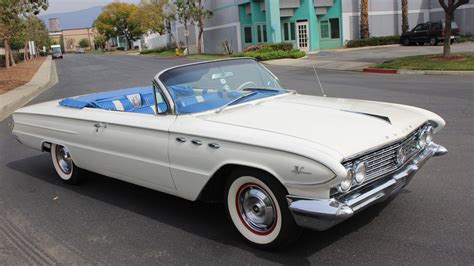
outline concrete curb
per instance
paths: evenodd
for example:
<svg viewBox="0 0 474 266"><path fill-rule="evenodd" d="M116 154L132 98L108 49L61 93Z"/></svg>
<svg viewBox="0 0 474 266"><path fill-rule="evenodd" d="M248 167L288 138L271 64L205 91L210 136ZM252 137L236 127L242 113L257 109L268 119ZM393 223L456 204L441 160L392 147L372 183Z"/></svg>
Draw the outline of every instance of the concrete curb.
<svg viewBox="0 0 474 266"><path fill-rule="evenodd" d="M392 44L388 45L370 46L359 47L349 48L341 48L331 49L327 49L316 51L311 51L306 54L315 55L321 51L330 51L343 52L347 52L354 51L371 49L378 48L383 48L398 47L402 45L400 44Z"/></svg>
<svg viewBox="0 0 474 266"><path fill-rule="evenodd" d="M425 70L410 70L398 69L400 70L394 69L372 68L363 68L362 71L365 72L369 73L390 74L415 75L439 75L460 76L474 76L474 71L447 71Z"/></svg>
<svg viewBox="0 0 474 266"><path fill-rule="evenodd" d="M48 89L57 83L58 79L56 71L56 67L52 60L50 55L40 67L31 80L27 83L1 95L0 96L0 121L4 120L7 117L18 108L22 106L30 101L35 97L44 91Z"/></svg>

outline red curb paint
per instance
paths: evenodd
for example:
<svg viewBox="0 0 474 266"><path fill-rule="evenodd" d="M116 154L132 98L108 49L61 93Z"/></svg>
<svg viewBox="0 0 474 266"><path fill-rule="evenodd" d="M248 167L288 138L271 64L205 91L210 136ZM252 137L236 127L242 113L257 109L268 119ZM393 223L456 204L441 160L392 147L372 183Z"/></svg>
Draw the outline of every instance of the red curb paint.
<svg viewBox="0 0 474 266"><path fill-rule="evenodd" d="M374 68L365 68L361 71L365 72L374 73L391 74L397 74L398 72L398 70L394 69L390 69Z"/></svg>

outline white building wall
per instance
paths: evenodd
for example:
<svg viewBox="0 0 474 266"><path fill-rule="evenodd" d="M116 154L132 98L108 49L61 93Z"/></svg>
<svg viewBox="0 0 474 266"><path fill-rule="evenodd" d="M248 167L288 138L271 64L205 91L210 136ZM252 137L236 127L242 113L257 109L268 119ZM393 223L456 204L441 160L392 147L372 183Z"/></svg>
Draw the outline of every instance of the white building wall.
<svg viewBox="0 0 474 266"><path fill-rule="evenodd" d="M401 35L401 5L400 0L369 0L369 29L371 36L378 36ZM440 6L438 0L409 0L408 13L409 27L413 28L416 24L432 20L444 19L444 11ZM359 38L360 29L359 14L360 0L343 0L342 5L342 16L343 40L346 41ZM474 4L469 3L460 7L455 13L455 20L461 30L461 34L465 34L474 33Z"/></svg>

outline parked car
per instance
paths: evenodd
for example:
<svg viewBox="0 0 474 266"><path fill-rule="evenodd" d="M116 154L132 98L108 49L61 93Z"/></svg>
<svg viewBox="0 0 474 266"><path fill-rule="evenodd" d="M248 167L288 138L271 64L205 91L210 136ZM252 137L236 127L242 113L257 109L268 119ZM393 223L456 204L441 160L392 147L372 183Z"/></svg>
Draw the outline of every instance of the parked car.
<svg viewBox="0 0 474 266"><path fill-rule="evenodd" d="M446 154L448 149L435 143L433 134L444 128L445 121L439 116L429 111L414 107L381 102L302 95L283 87L277 77L255 60L247 58L238 58L187 64L162 71L154 77L152 86L116 90L51 101L20 108L13 115L13 134L20 143L41 151L50 152L53 166L60 179L66 183L79 184L84 178L87 170L190 200L223 201L229 217L238 232L252 244L266 248L277 248L288 244L297 239L301 228L325 230L345 220L366 208L395 194L408 184L414 175L429 158Z"/></svg>
<svg viewBox="0 0 474 266"><path fill-rule="evenodd" d="M59 59L57 58L63 59L63 55L61 49L62 48L58 45L52 45L51 48L52 59Z"/></svg>
<svg viewBox="0 0 474 266"><path fill-rule="evenodd" d="M85 52L84 48L77 48L75 52L77 54L84 54Z"/></svg>
<svg viewBox="0 0 474 266"><path fill-rule="evenodd" d="M437 21L432 21L419 24L415 26L412 30L405 33L401 35L400 40L402 44L406 46L413 44L423 45L428 42L431 45L436 45L440 42L444 42L444 36L445 22L441 20ZM452 44L456 38L457 40L460 36L460 31L456 23L452 21L451 26L451 42Z"/></svg>

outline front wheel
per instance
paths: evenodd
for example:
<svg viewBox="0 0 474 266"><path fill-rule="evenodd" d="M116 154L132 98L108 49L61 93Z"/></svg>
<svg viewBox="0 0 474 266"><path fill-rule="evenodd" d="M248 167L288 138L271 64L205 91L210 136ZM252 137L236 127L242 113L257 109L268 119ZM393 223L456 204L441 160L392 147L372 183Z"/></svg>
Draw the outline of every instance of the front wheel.
<svg viewBox="0 0 474 266"><path fill-rule="evenodd" d="M404 37L406 38L403 38L402 43L404 46L409 46L411 43L409 38L408 37Z"/></svg>
<svg viewBox="0 0 474 266"><path fill-rule="evenodd" d="M235 227L244 238L252 244L262 248L271 249L281 248L291 243L297 239L301 230L296 224L288 206L286 198L287 193L283 186L270 175L262 171L247 169L242 169L235 172L230 176L226 186L226 206L227 212Z"/></svg>
<svg viewBox="0 0 474 266"><path fill-rule="evenodd" d="M76 166L73 161L70 153L67 147L57 144L51 144L51 156L53 163L53 165L58 175L63 182L70 184L79 184L84 180L87 173L86 171Z"/></svg>

